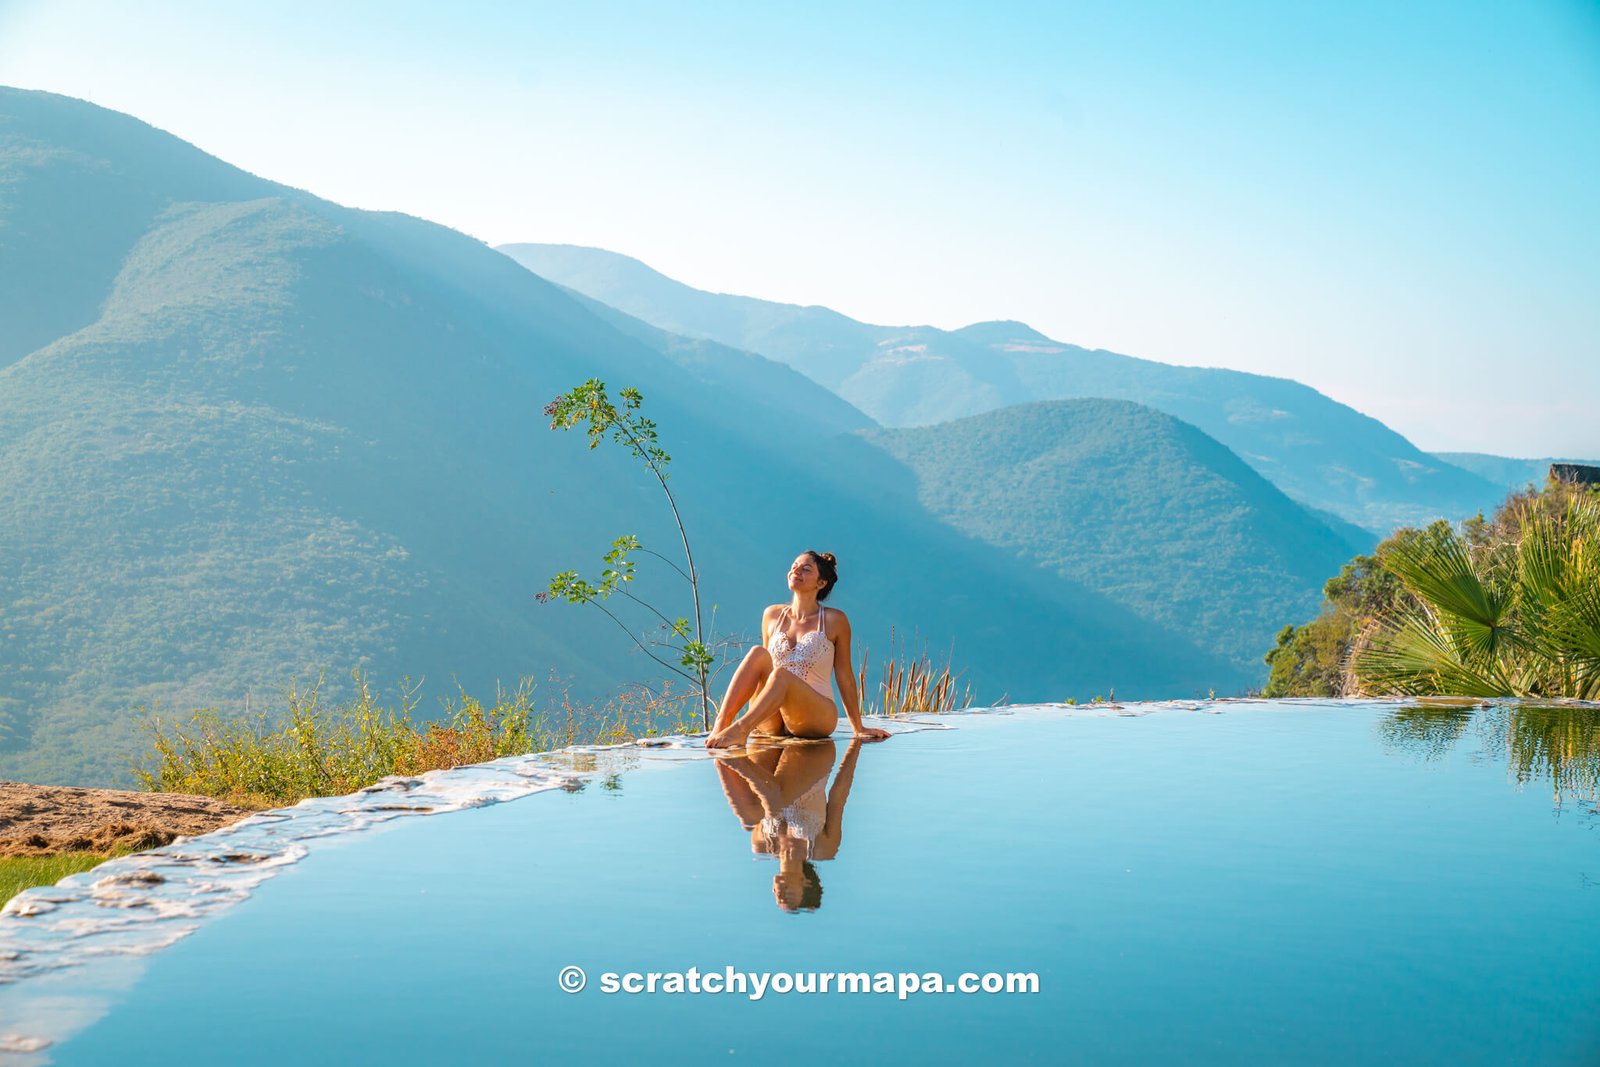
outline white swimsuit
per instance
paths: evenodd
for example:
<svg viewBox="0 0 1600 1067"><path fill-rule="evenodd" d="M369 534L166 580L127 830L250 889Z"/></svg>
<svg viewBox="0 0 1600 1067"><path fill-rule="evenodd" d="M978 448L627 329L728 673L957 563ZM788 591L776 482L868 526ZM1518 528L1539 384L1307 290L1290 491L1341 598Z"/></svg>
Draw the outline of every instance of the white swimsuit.
<svg viewBox="0 0 1600 1067"><path fill-rule="evenodd" d="M823 789L826 780L825 776L812 786L806 793L784 808L775 816L769 815L762 818L761 827L763 833L775 848L779 837L786 836L800 840L806 844L808 857L824 827L826 816L826 796Z"/></svg>
<svg viewBox="0 0 1600 1067"><path fill-rule="evenodd" d="M832 682L834 644L826 635L824 623L826 609L819 606L817 629L802 634L797 641L791 641L784 631L784 621L788 614L788 607L783 608L767 644L776 667L781 667L801 678L815 690L829 700L833 701Z"/></svg>

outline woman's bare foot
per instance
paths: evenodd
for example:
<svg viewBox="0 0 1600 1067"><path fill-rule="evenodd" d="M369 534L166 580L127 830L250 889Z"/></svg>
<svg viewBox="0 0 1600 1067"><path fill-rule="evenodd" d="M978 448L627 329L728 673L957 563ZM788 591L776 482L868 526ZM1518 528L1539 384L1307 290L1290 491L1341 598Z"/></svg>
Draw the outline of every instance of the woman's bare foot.
<svg viewBox="0 0 1600 1067"><path fill-rule="evenodd" d="M710 749L740 747L745 745L755 726L753 719L747 714L720 730L710 734L704 744Z"/></svg>
<svg viewBox="0 0 1600 1067"><path fill-rule="evenodd" d="M719 749L735 747L743 743L743 738L734 738L732 726L723 730L710 733L705 742L705 748L710 749Z"/></svg>

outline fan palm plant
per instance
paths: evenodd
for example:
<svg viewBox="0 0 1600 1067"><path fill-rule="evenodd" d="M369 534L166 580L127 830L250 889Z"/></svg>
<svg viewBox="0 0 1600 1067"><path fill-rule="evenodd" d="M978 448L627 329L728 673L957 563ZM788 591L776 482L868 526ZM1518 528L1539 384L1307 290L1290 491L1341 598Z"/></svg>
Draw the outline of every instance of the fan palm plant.
<svg viewBox="0 0 1600 1067"><path fill-rule="evenodd" d="M1382 562L1403 584L1413 598L1372 620L1353 650L1352 670L1362 692L1390 694L1446 694L1481 697L1567 697L1588 699L1600 696L1600 498L1580 493L1562 501L1560 507L1531 507L1516 525L1516 536L1474 545L1450 529L1436 526L1424 535L1396 545Z"/></svg>

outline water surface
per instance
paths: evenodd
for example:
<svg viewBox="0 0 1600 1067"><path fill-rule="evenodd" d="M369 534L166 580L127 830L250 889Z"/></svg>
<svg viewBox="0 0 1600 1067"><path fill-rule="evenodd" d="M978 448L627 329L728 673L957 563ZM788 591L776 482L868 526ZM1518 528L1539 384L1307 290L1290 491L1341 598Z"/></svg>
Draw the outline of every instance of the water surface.
<svg viewBox="0 0 1600 1067"><path fill-rule="evenodd" d="M506 803L296 837L291 816L262 854L301 850L213 913L187 918L185 934L159 951L33 970L0 990L0 1030L55 1030L51 1047L16 1062L163 1063L211 1055L240 1064L646 1058L666 1062L804 1056L1120 1063L1594 1063L1600 1056L1600 941L1591 930L1600 899L1600 841L1595 822L1598 711L1275 702L972 714L856 750L844 743L754 759L712 760L698 748L636 749L522 771L542 792ZM1035 973L1036 994L604 994L602 974L687 972ZM515 796L511 771L459 771L410 792L466 798L487 781ZM562 992L557 973L574 965L588 974L581 993ZM3 940L26 917L0 919Z"/></svg>

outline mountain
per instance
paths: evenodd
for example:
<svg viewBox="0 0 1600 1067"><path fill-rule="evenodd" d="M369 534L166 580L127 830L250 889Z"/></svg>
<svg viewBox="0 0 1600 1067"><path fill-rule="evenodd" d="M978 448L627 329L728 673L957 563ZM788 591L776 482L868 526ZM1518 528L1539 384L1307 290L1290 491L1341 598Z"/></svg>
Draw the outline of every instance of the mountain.
<svg viewBox="0 0 1600 1067"><path fill-rule="evenodd" d="M1504 457L1480 453L1445 453L1434 453L1442 461L1472 472L1510 491L1520 491L1531 485L1537 487L1543 485L1548 477L1551 465L1558 463L1574 463L1593 466L1600 465L1600 461L1592 460L1556 458L1528 459Z"/></svg>
<svg viewBox="0 0 1600 1067"><path fill-rule="evenodd" d="M1321 585L1354 554L1370 551L1377 541L1367 530L1296 504L1224 446L1193 426L1144 406L1125 401L1083 400L1022 405L916 429L863 431L859 436L914 473L916 500L957 530L1087 586L1230 660L1243 678L1258 674L1261 653L1287 618L1303 615L1320 603ZM626 333L671 351L722 347L662 331L586 297L578 299ZM729 350L727 359L760 359Z"/></svg>
<svg viewBox="0 0 1600 1067"><path fill-rule="evenodd" d="M1141 405L1115 400L1072 400L1024 404L926 428L864 431L862 436L916 472L919 502L959 530L1095 590L1198 641L1249 670L1286 619L1306 617L1320 604L1320 584L1353 555L1374 546L1359 530L1347 539L1307 513L1220 443L1187 423Z"/></svg>
<svg viewBox="0 0 1600 1067"><path fill-rule="evenodd" d="M783 570L800 547L831 548L842 560L838 605L852 614L859 643L882 650L892 629L954 650L982 699L1044 700L1098 693L1168 696L1240 689L1256 680L1184 636L1078 583L955 530L918 502L916 472L855 433L871 420L788 367L705 340L683 340L590 306L476 241L419 219L351 210L246 174L130 117L50 94L0 89L0 276L9 342L0 369L0 777L85 784L125 782L128 758L141 749L141 704L175 716L197 706L260 707L287 681L363 667L378 684L425 678L423 712L436 694L559 671L581 696L657 675L597 611L531 602L553 572L572 566L593 574L610 539L629 532L668 552L676 538L653 484L621 450L550 432L540 411L553 394L591 377L639 388L673 458L673 479L722 634L746 640L762 605L783 597ZM649 599L681 596L646 570L637 590Z"/></svg>
<svg viewBox="0 0 1600 1067"><path fill-rule="evenodd" d="M986 322L951 331L925 326L892 327L863 324L832 311L699 291L659 274L636 260L603 250L564 245L510 244L500 249L541 276L673 332L712 340L786 362L888 427L926 425L1035 400L1106 398L1133 400L1191 423L1223 443L1295 500L1382 535L1401 524L1460 517L1497 502L1504 493L1498 484L1423 452L1381 423L1292 380L1219 369L1174 366L1055 341L1018 322Z"/></svg>

